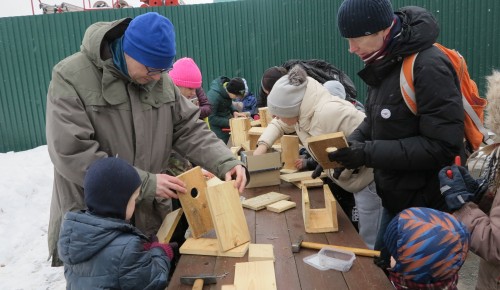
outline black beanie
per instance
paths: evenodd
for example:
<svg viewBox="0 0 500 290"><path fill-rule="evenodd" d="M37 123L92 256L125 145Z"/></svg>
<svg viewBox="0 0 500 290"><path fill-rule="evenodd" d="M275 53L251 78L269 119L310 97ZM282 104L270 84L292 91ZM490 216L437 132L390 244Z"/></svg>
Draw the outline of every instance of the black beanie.
<svg viewBox="0 0 500 290"><path fill-rule="evenodd" d="M241 78L233 78L227 83L226 88L227 92L237 95L241 96L245 96L246 92L246 88L244 80Z"/></svg>
<svg viewBox="0 0 500 290"><path fill-rule="evenodd" d="M389 27L392 23L394 18L394 14L390 0L344 0L338 11L338 27L343 38L355 38L370 35L385 29Z"/></svg>
<svg viewBox="0 0 500 290"><path fill-rule="evenodd" d="M121 159L113 157L109 157L98 160L91 164L87 171L84 181L84 190L85 202L90 212L105 217L109 217L125 219L127 205L132 195L142 183L138 173L135 168L125 161Z"/></svg>

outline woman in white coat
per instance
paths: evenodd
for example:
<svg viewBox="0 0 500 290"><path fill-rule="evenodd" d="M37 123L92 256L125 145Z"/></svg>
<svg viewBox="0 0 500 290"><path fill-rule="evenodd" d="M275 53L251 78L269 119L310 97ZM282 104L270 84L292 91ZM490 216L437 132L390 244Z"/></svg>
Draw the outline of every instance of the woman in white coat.
<svg viewBox="0 0 500 290"><path fill-rule="evenodd" d="M353 104L329 93L327 89L314 79L307 76L306 72L299 66L295 66L284 76L277 81L269 94L267 101L269 112L275 117L265 130L259 139L254 155L264 154L277 139L286 134L296 133L301 143L307 148L307 138L314 136L342 131L348 137L365 118L365 114L355 108ZM355 200L359 216L359 233L369 248L373 249L379 227L382 210L381 199L377 196L373 176L373 171L369 168L364 167L354 170L343 170L339 176L334 176L334 170L327 170L327 174L333 181L346 190L354 193Z"/></svg>

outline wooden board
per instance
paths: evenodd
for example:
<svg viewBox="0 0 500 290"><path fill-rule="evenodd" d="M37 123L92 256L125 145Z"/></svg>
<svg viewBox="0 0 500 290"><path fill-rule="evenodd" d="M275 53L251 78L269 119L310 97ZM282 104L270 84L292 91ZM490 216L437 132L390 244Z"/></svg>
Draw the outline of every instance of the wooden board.
<svg viewBox="0 0 500 290"><path fill-rule="evenodd" d="M264 194L251 198L245 200L240 203L244 206L243 207L258 211L259 210L263 209L268 205L276 202L282 200L286 200L290 199L290 196L276 192L270 192L265 194Z"/></svg>
<svg viewBox="0 0 500 290"><path fill-rule="evenodd" d="M249 246L248 259L249 262L258 261L275 261L274 252L274 246L271 244L250 244Z"/></svg>
<svg viewBox="0 0 500 290"><path fill-rule="evenodd" d="M252 120L251 119L250 124L252 127L261 126L261 121L259 120Z"/></svg>
<svg viewBox="0 0 500 290"><path fill-rule="evenodd" d="M269 112L267 107L260 107L262 108L258 108L259 115L260 117L260 121L261 127L267 127L268 124L272 121L272 117Z"/></svg>
<svg viewBox="0 0 500 290"><path fill-rule="evenodd" d="M317 179L313 179L303 180L300 182L302 186L311 187L319 187L324 185L323 180L319 178L315 178Z"/></svg>
<svg viewBox="0 0 500 290"><path fill-rule="evenodd" d="M248 250L250 242L245 243L228 251L223 252L219 250L218 239L202 238L195 239L193 238L188 238L183 244L178 251L182 254L199 255L211 256L232 257L244 257Z"/></svg>
<svg viewBox="0 0 500 290"><path fill-rule="evenodd" d="M189 225L191 229L192 236L196 238L200 237L214 228L206 196L207 192L205 179L199 166L198 166L178 176L178 178L185 182L187 191L185 194L178 193L179 199L187 219ZM194 193L198 193L194 197L193 196Z"/></svg>
<svg viewBox="0 0 500 290"><path fill-rule="evenodd" d="M281 137L281 145L282 161L284 162L283 169L287 169L291 170L296 169L295 165L295 161L300 158L299 157L299 140L298 136L294 135L285 135Z"/></svg>
<svg viewBox="0 0 500 290"><path fill-rule="evenodd" d="M277 289L274 265L273 261L258 261L254 262L236 263L235 268L235 273L234 284L238 290L240 289L253 290L270 290Z"/></svg>
<svg viewBox="0 0 500 290"><path fill-rule="evenodd" d="M284 211L295 207L296 205L296 203L291 201L286 200L282 200L275 203L267 205L266 208L268 210L273 212L280 213Z"/></svg>
<svg viewBox="0 0 500 290"><path fill-rule="evenodd" d="M219 250L222 252L227 251L250 241L250 236L248 227L241 203L238 190L234 186L232 181L228 181L217 185L209 186L207 189L207 197L212 219L215 229L219 246Z"/></svg>
<svg viewBox="0 0 500 290"><path fill-rule="evenodd" d="M280 172L282 174L289 174L298 172L298 170L296 169L281 169Z"/></svg>
<svg viewBox="0 0 500 290"><path fill-rule="evenodd" d="M311 209L307 187L302 187L302 207L305 230L308 233L317 233L334 232L338 231L337 210L336 201L331 192L328 185L325 184L323 187L325 203L325 208L319 208Z"/></svg>
<svg viewBox="0 0 500 290"><path fill-rule="evenodd" d="M222 285L221 288L221 290L236 290L236 289L235 285Z"/></svg>
<svg viewBox="0 0 500 290"><path fill-rule="evenodd" d="M180 208L168 214L167 215L164 219L156 235L160 243L169 243L170 240L181 217L183 213L183 210L184 209Z"/></svg>
<svg viewBox="0 0 500 290"><path fill-rule="evenodd" d="M248 141L248 130L251 128L250 121L248 118L239 117L241 118L233 118L229 119L229 122L231 131L231 135L232 146L241 146L246 142Z"/></svg>
<svg viewBox="0 0 500 290"><path fill-rule="evenodd" d="M325 169L328 169L340 167L342 166L336 162L330 161L328 157L328 153L338 149L347 147L348 145L343 132L335 132L337 133L332 133L311 137L307 139L307 144L308 150L315 160Z"/></svg>
<svg viewBox="0 0 500 290"><path fill-rule="evenodd" d="M306 179L299 182L291 182L300 189L302 189L303 186L310 187L319 187L324 185L323 180L319 178L315 179Z"/></svg>
<svg viewBox="0 0 500 290"><path fill-rule="evenodd" d="M280 175L280 178L285 181L288 182L292 183L295 182L299 182L303 180L311 180L311 175L313 171L304 171L302 172L291 173L289 174L284 174ZM327 176L326 173L322 172L319 178L323 178Z"/></svg>

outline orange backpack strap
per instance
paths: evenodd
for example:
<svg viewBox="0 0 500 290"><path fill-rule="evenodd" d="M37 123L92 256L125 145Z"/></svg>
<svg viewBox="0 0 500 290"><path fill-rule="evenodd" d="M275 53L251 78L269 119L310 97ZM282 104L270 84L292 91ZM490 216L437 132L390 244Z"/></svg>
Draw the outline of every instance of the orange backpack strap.
<svg viewBox="0 0 500 290"><path fill-rule="evenodd" d="M413 73L413 69L415 62L416 56L417 58L418 52L405 58L404 58L400 74L400 87L403 98L406 104L413 114L417 115L417 106L413 78L414 80Z"/></svg>
<svg viewBox="0 0 500 290"><path fill-rule="evenodd" d="M401 68L400 77L400 87L403 98L409 109L416 115L417 113L417 107L415 90L414 85L414 65L418 53L405 57ZM482 119L476 112L471 105L469 99L467 99L463 92L464 88L460 88L464 110L467 116L472 122L477 129L483 136L483 142L486 144L491 144L492 139L490 137L487 130L483 125ZM433 44L442 51L455 64L455 68L461 87L464 76L467 71L465 60L456 50L453 50L454 53L450 56L449 49L437 43ZM477 96L477 100L473 101L475 104L479 102L484 106L486 101ZM469 77L467 72L467 77Z"/></svg>

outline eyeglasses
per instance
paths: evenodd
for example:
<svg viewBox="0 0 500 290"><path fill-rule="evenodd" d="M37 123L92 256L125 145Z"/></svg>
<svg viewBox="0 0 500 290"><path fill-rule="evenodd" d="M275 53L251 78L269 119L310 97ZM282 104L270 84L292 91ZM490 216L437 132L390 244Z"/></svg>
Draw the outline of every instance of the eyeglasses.
<svg viewBox="0 0 500 290"><path fill-rule="evenodd" d="M159 69L151 68L147 66L145 66L148 72L147 75L150 76L154 76L160 74L161 74L166 71L168 70L166 69Z"/></svg>

